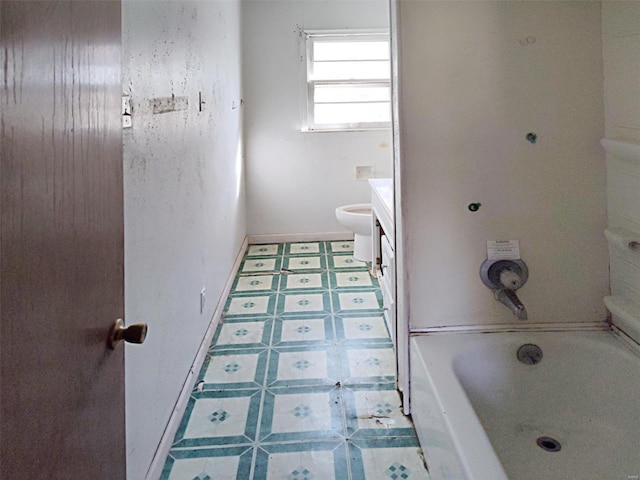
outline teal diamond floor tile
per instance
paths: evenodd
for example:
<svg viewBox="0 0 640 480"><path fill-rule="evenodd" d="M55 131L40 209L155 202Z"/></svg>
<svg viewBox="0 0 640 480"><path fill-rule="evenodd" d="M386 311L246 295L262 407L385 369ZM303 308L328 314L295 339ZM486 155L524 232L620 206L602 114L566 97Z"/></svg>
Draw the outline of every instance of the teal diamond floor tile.
<svg viewBox="0 0 640 480"><path fill-rule="evenodd" d="M281 258L255 258L247 257L242 264L240 270L241 274L251 273L272 272L279 272L281 265Z"/></svg>
<svg viewBox="0 0 640 480"><path fill-rule="evenodd" d="M265 244L263 245L253 245L249 246L247 252L246 257L270 256L276 256L282 254L283 246L282 244Z"/></svg>
<svg viewBox="0 0 640 480"><path fill-rule="evenodd" d="M325 273L299 273L297 274L288 274L282 276L282 285L281 289L287 291L300 289L304 290L315 289L326 289L329 287L327 278Z"/></svg>
<svg viewBox="0 0 640 480"><path fill-rule="evenodd" d="M234 349L260 347L269 345L271 336L271 328L273 320L266 318L246 319L228 319L225 323L220 325L214 337L213 343L216 347L216 350L227 349Z"/></svg>
<svg viewBox="0 0 640 480"><path fill-rule="evenodd" d="M258 387L262 385L267 365L268 351L264 349L254 349L240 350L216 350L208 355L204 362L199 380L204 382L203 388L206 390L247 388Z"/></svg>
<svg viewBox="0 0 640 480"><path fill-rule="evenodd" d="M285 250L285 255L302 255L319 254L324 253L324 242L302 242L300 243L291 243L286 245Z"/></svg>
<svg viewBox="0 0 640 480"><path fill-rule="evenodd" d="M345 241L337 241L327 242L328 248L328 252L335 253L352 253L354 248L353 240L347 240Z"/></svg>
<svg viewBox="0 0 640 480"><path fill-rule="evenodd" d="M324 256L317 256L299 256L289 257L284 259L283 268L288 271L296 273L304 273L307 271L316 271L326 269L326 262Z"/></svg>
<svg viewBox="0 0 640 480"><path fill-rule="evenodd" d="M391 345L386 346L382 345L372 344L364 346L345 346L340 348L340 376L343 383L348 384L389 382L395 382L396 369L395 354Z"/></svg>
<svg viewBox="0 0 640 480"><path fill-rule="evenodd" d="M289 387L271 389L265 395L260 432L261 442L281 442L311 440L325 440L329 438L342 438L343 429L339 393L335 387L320 388L314 387L295 388Z"/></svg>
<svg viewBox="0 0 640 480"><path fill-rule="evenodd" d="M356 271L354 272L336 272L331 274L332 283L331 284L333 288L345 288L343 289L362 287L370 287L377 286L377 280L367 271Z"/></svg>
<svg viewBox="0 0 640 480"><path fill-rule="evenodd" d="M333 385L337 380L334 347L319 348L315 347L301 348L292 348L272 350L270 358L267 376L267 386L284 386Z"/></svg>
<svg viewBox="0 0 640 480"><path fill-rule="evenodd" d="M346 480L345 474L348 470L346 447L343 441L335 441L333 442L304 442L262 445L256 457L255 473L254 480Z"/></svg>
<svg viewBox="0 0 640 480"><path fill-rule="evenodd" d="M167 459L160 480L212 480L221 478L236 479L249 479L253 454L253 447L242 447L177 450L172 450Z"/></svg>
<svg viewBox="0 0 640 480"><path fill-rule="evenodd" d="M330 345L333 341L333 324L331 316L326 317L284 318L276 318L273 339L273 346L320 345Z"/></svg>
<svg viewBox="0 0 640 480"><path fill-rule="evenodd" d="M349 315L340 315L335 317L336 329L337 338L339 342L347 342L352 344L365 343L388 343L391 341L385 320L383 314L378 313L374 315L365 314Z"/></svg>
<svg viewBox="0 0 640 480"><path fill-rule="evenodd" d="M355 386L342 389L347 427L347 432L350 437L415 437L413 425L409 418L402 414L402 404L399 394L391 383L364 387Z"/></svg>
<svg viewBox="0 0 640 480"><path fill-rule="evenodd" d="M281 292L278 297L277 314L283 316L287 316L305 314L314 315L331 313L331 306L329 293L325 292L294 292L288 293Z"/></svg>
<svg viewBox="0 0 640 480"><path fill-rule="evenodd" d="M398 438L393 437L386 439L375 439L359 441L355 440L349 443L350 449L352 479L401 480L429 480L429 476L424 464L421 450L415 438L404 437Z"/></svg>
<svg viewBox="0 0 640 480"><path fill-rule="evenodd" d="M275 306L276 294L264 294L262 295L253 295L249 296L245 295L241 296L233 296L229 298L225 311L225 316L229 317L232 316L253 316L273 314Z"/></svg>
<svg viewBox="0 0 640 480"><path fill-rule="evenodd" d="M358 311L376 311L380 312L382 304L382 300L380 291L368 290L370 291L359 291L337 292L333 292L332 296L333 302L333 309L334 313L354 313Z"/></svg>
<svg viewBox="0 0 640 480"><path fill-rule="evenodd" d="M240 276L236 278L233 288L234 293L256 292L267 291L274 291L278 289L279 276L274 274L263 275L253 274L252 275Z"/></svg>
<svg viewBox="0 0 640 480"><path fill-rule="evenodd" d="M192 394L187 409L187 413L177 433L173 448L186 448L221 445L248 444L254 441L257 430L257 422L262 392L258 390L238 390L231 392L210 392L206 391Z"/></svg>
<svg viewBox="0 0 640 480"><path fill-rule="evenodd" d="M329 258L329 269L344 270L349 269L362 270L366 270L368 266L366 262L364 262L354 259L352 255L330 255Z"/></svg>

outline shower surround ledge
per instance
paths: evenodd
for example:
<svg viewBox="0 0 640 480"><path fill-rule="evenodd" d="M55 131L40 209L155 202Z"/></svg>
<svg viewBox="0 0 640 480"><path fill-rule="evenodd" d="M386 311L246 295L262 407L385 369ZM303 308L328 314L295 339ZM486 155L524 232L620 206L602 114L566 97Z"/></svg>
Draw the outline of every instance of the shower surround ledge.
<svg viewBox="0 0 640 480"><path fill-rule="evenodd" d="M607 154L607 180L608 226L604 233L608 242L610 261L611 295L604 298L605 305L611 314L613 325L621 330L636 342L640 344L640 215L636 206L640 204L640 142L621 138L605 138L600 141Z"/></svg>

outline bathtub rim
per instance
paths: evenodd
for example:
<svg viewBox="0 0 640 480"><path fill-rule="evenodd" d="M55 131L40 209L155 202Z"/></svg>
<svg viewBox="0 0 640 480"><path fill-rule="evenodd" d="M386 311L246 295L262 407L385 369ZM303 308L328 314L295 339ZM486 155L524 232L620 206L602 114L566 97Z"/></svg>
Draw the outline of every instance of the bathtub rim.
<svg viewBox="0 0 640 480"><path fill-rule="evenodd" d="M499 459L464 389L455 375L452 364L443 362L442 368L435 367L428 365L426 358L419 354L413 355L414 349L421 350L418 344L419 338L423 338L428 335L412 335L410 351L414 360L420 362L422 369L426 373L428 382L439 407L439 411L455 449L455 453L464 471L467 480L484 480L488 478L495 480L509 480ZM416 431L427 463L431 456L429 452L429 445L423 445L420 431ZM413 407L421 403L416 399L412 399L411 403ZM412 384L415 371L412 367L411 372ZM417 417L420 413L413 411L412 416ZM468 444L474 444L477 448L469 448ZM417 390L412 387L412 395ZM441 334L430 334L431 337ZM415 425L421 422L414 420ZM441 388L434 388L437 384ZM446 390L441 387L445 384ZM456 334L461 332L450 332Z"/></svg>
<svg viewBox="0 0 640 480"><path fill-rule="evenodd" d="M598 332L607 333L620 342L620 348L631 352L640 359L640 344L622 330L608 322L582 323L572 325L545 324L527 325L527 329L516 325L502 325L455 329L445 328L411 334L410 349L412 361L419 361L420 365L427 375L427 380L437 401L439 409L455 449L455 453L463 468L467 480L484 480L488 478L495 480L510 480L507 475L484 428L481 423L469 398L454 369L453 356L447 356L428 362L428 357L420 354L419 339L427 337L456 336L468 334L505 333L510 334L572 332ZM426 459L429 459L428 448L420 442ZM445 385L446 389L435 389L434 384ZM414 368L411 372L412 383L414 379ZM411 406L419 404L412 399ZM417 413L412 411L412 415L416 417ZM422 439L419 431L417 438Z"/></svg>

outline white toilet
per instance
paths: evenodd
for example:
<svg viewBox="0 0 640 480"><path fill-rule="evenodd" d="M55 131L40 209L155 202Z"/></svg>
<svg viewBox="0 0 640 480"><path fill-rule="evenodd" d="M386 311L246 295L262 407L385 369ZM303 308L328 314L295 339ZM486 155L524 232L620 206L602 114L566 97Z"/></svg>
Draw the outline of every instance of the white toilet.
<svg viewBox="0 0 640 480"><path fill-rule="evenodd" d="M354 258L361 261L372 262L372 208L371 204L353 204L339 207L335 211L337 220L340 224L354 232Z"/></svg>

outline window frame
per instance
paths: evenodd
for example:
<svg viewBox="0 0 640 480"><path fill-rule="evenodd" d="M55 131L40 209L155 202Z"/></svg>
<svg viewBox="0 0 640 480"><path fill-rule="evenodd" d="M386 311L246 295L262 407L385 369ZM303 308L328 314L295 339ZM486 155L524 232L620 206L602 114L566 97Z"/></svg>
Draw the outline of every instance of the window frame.
<svg viewBox="0 0 640 480"><path fill-rule="evenodd" d="M302 32L304 55L304 76L303 125L301 131L306 132L335 132L352 131L383 130L391 128L391 110L392 106L391 77L391 60L389 56L389 76L385 79L355 79L317 80L313 78L313 47L316 41L338 40L342 41L355 42L361 41L365 38L386 42L390 46L390 37L388 29L367 29L365 30L306 30ZM316 103L314 97L316 85L323 85L350 86L355 85L377 87L384 87L389 89L389 100L380 103L387 103L389 110L388 121L380 122L343 122L329 124L325 123L319 124L315 123L315 107Z"/></svg>

